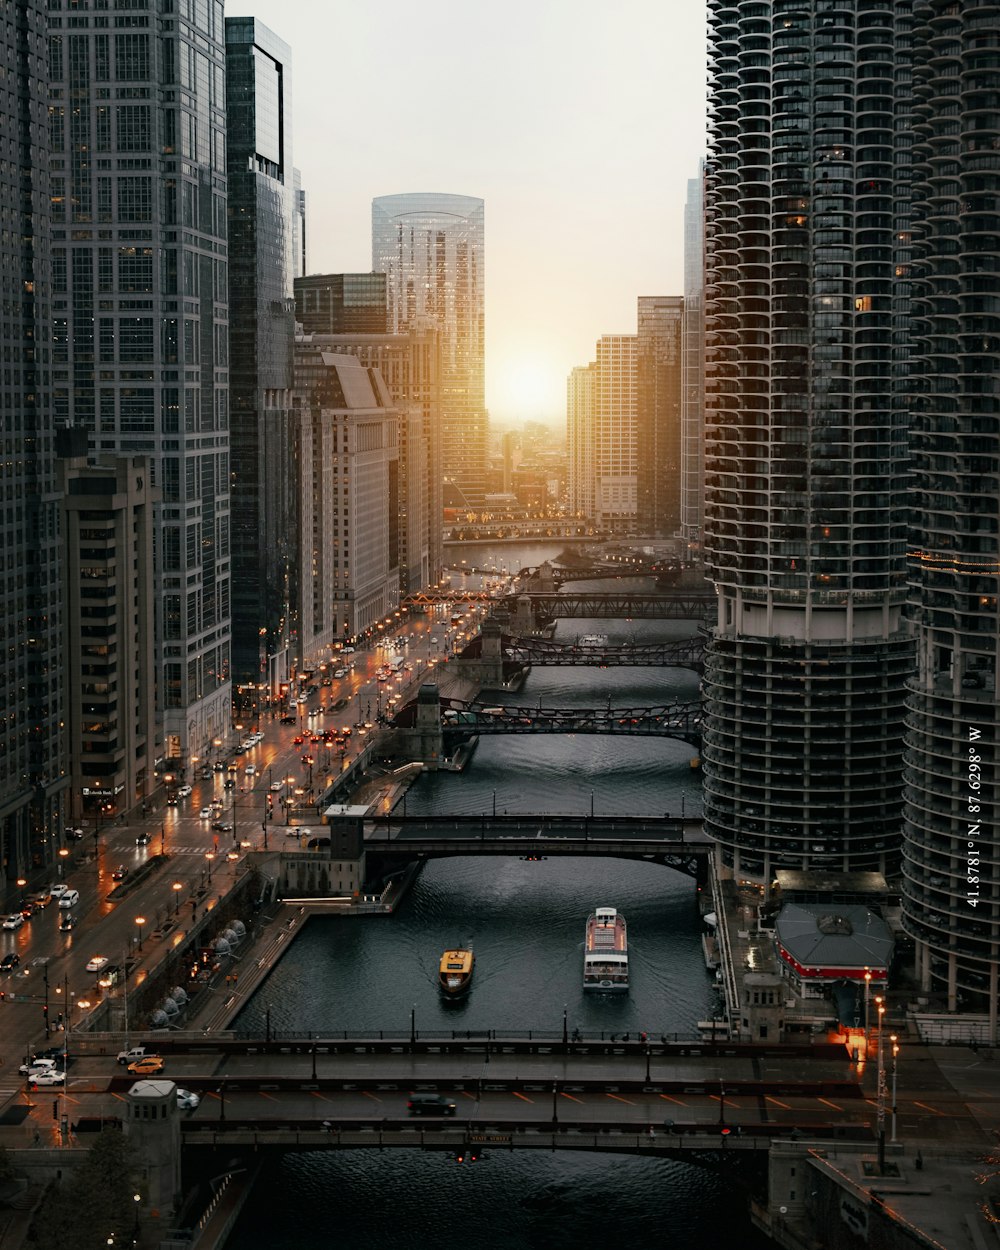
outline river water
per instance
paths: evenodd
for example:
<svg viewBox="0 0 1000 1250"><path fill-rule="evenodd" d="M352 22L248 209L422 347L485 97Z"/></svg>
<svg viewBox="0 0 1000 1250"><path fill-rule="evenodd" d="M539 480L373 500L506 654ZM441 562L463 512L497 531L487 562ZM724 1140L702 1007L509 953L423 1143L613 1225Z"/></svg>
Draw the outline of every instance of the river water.
<svg viewBox="0 0 1000 1250"><path fill-rule="evenodd" d="M436 861L427 866L393 917L313 919L241 1016L237 1026L263 1030L267 1010L274 1030L408 1029L412 1010L418 1029L561 1029L564 1010L570 1028L688 1034L718 1006L714 981L704 967L694 883L670 869L627 861L568 859L529 861L487 857ZM707 1250L735 1244L754 1250L769 1244L752 1230L732 1181L688 1164L603 1155L488 1152L477 1164L458 1166L449 1154L391 1151L295 1154L269 1166L234 1231L229 1250L311 1250L333 1246L340 1250L562 1250L620 1245L635 1249ZM698 774L691 768L692 747L666 739L583 736L484 737L464 774L427 774L408 792L408 813L520 812L659 814L700 813ZM636 706L696 696L697 676L683 670L538 668L516 699L551 706ZM582 994L583 922L595 905L616 905L629 921L631 990L621 998ZM459 1003L442 1002L435 982L440 951L451 944L472 944L478 957L473 991ZM557 638L598 631L614 641L689 636L695 623L571 621L559 623ZM538 549L507 550L508 568L541 562ZM488 563L483 552L468 563Z"/></svg>

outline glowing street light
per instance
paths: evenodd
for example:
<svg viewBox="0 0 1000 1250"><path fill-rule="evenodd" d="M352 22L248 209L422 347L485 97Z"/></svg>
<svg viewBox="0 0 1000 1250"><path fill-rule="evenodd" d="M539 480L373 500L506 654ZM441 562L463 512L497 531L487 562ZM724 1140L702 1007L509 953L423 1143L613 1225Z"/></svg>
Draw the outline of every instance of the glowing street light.
<svg viewBox="0 0 1000 1250"><path fill-rule="evenodd" d="M138 950L141 952L143 948L143 927L146 922L146 918L141 915L135 918L135 922L138 928Z"/></svg>
<svg viewBox="0 0 1000 1250"><path fill-rule="evenodd" d="M179 909L180 893L184 887L182 881L176 881L172 884L175 900L175 917L178 913Z"/></svg>

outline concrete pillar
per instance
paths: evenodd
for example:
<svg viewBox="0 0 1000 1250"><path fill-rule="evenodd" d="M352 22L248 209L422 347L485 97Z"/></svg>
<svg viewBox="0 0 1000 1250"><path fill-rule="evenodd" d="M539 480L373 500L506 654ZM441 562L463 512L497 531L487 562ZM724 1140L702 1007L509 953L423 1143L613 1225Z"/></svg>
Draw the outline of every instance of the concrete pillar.
<svg viewBox="0 0 1000 1250"><path fill-rule="evenodd" d="M422 760L428 767L436 769L443 753L443 742L439 686L434 683L427 682L421 685L418 693L416 712L416 740L417 754L412 754L411 758Z"/></svg>
<svg viewBox="0 0 1000 1250"><path fill-rule="evenodd" d="M481 686L497 688L503 685L503 669L502 636L500 624L493 617L487 617L482 624L480 633L481 641L481 654L479 678Z"/></svg>
<svg viewBox="0 0 1000 1250"><path fill-rule="evenodd" d="M159 1211L161 1217L168 1218L176 1214L181 1194L181 1135L175 1083L168 1078L138 1080L127 1092L124 1131L128 1137L137 1170L141 1172L141 1191L145 1208Z"/></svg>
<svg viewBox="0 0 1000 1250"><path fill-rule="evenodd" d="M535 631L535 621L531 597L527 595L522 595L517 598L511 626L515 635L522 636L531 636Z"/></svg>

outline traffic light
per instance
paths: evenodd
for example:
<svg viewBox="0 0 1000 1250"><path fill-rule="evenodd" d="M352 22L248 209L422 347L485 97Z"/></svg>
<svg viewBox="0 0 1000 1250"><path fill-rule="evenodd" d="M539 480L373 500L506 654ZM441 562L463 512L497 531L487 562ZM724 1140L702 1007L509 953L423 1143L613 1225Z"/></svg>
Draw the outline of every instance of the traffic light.
<svg viewBox="0 0 1000 1250"><path fill-rule="evenodd" d="M724 1138L728 1137L731 1133L731 1128L727 1125L721 1125L720 1128L720 1135Z"/></svg>
<svg viewBox="0 0 1000 1250"><path fill-rule="evenodd" d="M460 1164L465 1162L465 1151L457 1151L454 1156L455 1162Z"/></svg>

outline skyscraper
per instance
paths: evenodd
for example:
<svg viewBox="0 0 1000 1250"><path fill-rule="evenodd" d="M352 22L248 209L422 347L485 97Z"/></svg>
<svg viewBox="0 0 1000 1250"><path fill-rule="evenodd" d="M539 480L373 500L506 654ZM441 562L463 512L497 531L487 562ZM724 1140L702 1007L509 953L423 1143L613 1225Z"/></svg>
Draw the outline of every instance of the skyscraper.
<svg viewBox="0 0 1000 1250"><path fill-rule="evenodd" d="M679 531L681 519L681 454L682 446L681 401L683 298L675 296L638 298L636 450L636 526L639 534L657 537L671 537Z"/></svg>
<svg viewBox="0 0 1000 1250"><path fill-rule="evenodd" d="M8 881L37 864L51 862L66 806L67 774L60 508L48 376L50 356L51 318L46 45L47 5L41 0L14 0L4 8L0 31L0 71L5 87L0 118L0 269L4 275L0 305L0 345L5 363L0 377L0 426L4 435L4 470L0 477L0 541L7 566L0 588L0 687L4 695L0 718L0 855Z"/></svg>
<svg viewBox="0 0 1000 1250"><path fill-rule="evenodd" d="M385 334L387 329L388 313L385 273L315 274L296 278L294 284L296 319L306 334Z"/></svg>
<svg viewBox="0 0 1000 1250"><path fill-rule="evenodd" d="M261 687L272 699L290 676L295 625L291 614L299 568L294 543L297 496L293 488L291 426L294 322L293 293L297 198L292 166L290 52L286 45L257 20L248 17L226 18L227 129L230 355L233 672L241 705L258 704Z"/></svg>
<svg viewBox="0 0 1000 1250"><path fill-rule="evenodd" d="M1000 233L998 146L1000 142L1000 72L996 57L997 12L995 6L971 0L932 0L915 4L913 272L913 526L910 557L910 604L917 640L917 666L907 697L903 885L903 923L915 942L920 988L946 993L949 1011L958 1007L987 1012L986 1042L998 1043L998 958L1000 954L1000 885L997 852L997 666L1000 590L1000 295L997 273Z"/></svg>
<svg viewBox="0 0 1000 1250"><path fill-rule="evenodd" d="M616 534L635 533L637 502L637 416L638 412L637 361L638 339L636 335L604 335L597 342L593 413L595 520L599 527Z"/></svg>
<svg viewBox="0 0 1000 1250"><path fill-rule="evenodd" d="M440 338L441 452L445 507L479 503L486 492L487 418L485 403L484 274L484 204L481 199L451 194L415 193L374 198L372 208L373 271L386 274L390 332L398 333L413 329L437 328Z"/></svg>
<svg viewBox="0 0 1000 1250"><path fill-rule="evenodd" d="M567 433L569 506L571 515L591 520L596 513L594 463L595 438L594 415L594 399L596 376L596 364L592 362L586 366L573 367L567 381Z"/></svg>
<svg viewBox="0 0 1000 1250"><path fill-rule="evenodd" d="M706 530L709 568L720 598L706 664L704 738L705 827L736 872L770 882L777 866L884 870L898 858L901 822L903 697L914 649L903 628L907 447L904 385L908 239L904 128L909 101L908 46L909 4L859 0L841 4L733 3L709 0L712 121L706 184L707 258L706 287L707 385Z"/></svg>
<svg viewBox="0 0 1000 1250"><path fill-rule="evenodd" d="M52 153L53 409L56 422L86 428L92 451L150 456L155 485L162 491L155 527L157 666L164 735L163 754L177 764L203 753L230 727L230 636L228 326L226 255L225 65L222 5L182 5L165 21L157 0L129 0L127 13L103 14L81 8L49 14L49 130Z"/></svg>

